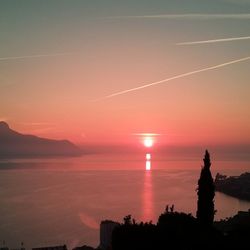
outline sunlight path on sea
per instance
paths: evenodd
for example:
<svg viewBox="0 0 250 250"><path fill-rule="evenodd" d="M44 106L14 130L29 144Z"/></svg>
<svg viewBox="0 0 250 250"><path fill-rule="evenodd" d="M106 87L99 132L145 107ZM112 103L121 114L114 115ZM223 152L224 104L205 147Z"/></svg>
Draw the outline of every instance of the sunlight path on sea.
<svg viewBox="0 0 250 250"><path fill-rule="evenodd" d="M142 219L144 222L153 220L154 218L153 196L153 194L152 177L151 174L151 154L146 153L146 165L144 175L144 182L143 195L142 193L143 199L143 212Z"/></svg>

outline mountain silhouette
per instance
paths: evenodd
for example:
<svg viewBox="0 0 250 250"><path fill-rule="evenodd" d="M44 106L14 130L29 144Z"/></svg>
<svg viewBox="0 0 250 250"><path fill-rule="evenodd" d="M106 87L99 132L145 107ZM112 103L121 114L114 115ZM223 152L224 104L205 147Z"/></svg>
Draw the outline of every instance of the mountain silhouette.
<svg viewBox="0 0 250 250"><path fill-rule="evenodd" d="M11 129L6 122L0 121L0 158L26 157L64 156L81 156L81 150L75 145L67 140L55 140L42 138L32 135L27 135L19 133Z"/></svg>

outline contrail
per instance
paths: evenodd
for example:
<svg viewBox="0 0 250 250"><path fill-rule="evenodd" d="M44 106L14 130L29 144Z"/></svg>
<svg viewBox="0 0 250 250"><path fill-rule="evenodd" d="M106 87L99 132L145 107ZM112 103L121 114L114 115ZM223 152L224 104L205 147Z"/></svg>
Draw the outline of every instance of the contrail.
<svg viewBox="0 0 250 250"><path fill-rule="evenodd" d="M12 60L25 59L35 58L48 57L52 57L61 56L70 55L73 53L55 53L53 54L45 54L29 55L22 56L6 57L0 57L0 61Z"/></svg>
<svg viewBox="0 0 250 250"><path fill-rule="evenodd" d="M132 135L139 136L153 136L151 137L163 135L165 134L153 133L132 133Z"/></svg>
<svg viewBox="0 0 250 250"><path fill-rule="evenodd" d="M196 41L186 42L176 43L176 45L188 45L205 44L211 43L226 42L242 40L246 40L250 39L250 36L246 36L244 37L235 37L220 39L206 40Z"/></svg>
<svg viewBox="0 0 250 250"><path fill-rule="evenodd" d="M250 19L250 13L234 14L233 13L229 14L213 14L195 13L191 13L187 14L169 14L153 15L149 15L121 16L116 16L106 17L109 19L146 19L144 18L151 19L149 18L156 19Z"/></svg>
<svg viewBox="0 0 250 250"><path fill-rule="evenodd" d="M245 57L240 59L234 60L220 64L197 70L181 74L173 77L167 78L162 80L147 84L137 87L125 90L108 95L98 99L92 101L98 101L114 97L120 95L139 90L153 86L163 83L164 83L177 79L185 77L199 73L211 70L217 69L223 67L240 62L246 61L250 59L250 55L249 57Z"/></svg>

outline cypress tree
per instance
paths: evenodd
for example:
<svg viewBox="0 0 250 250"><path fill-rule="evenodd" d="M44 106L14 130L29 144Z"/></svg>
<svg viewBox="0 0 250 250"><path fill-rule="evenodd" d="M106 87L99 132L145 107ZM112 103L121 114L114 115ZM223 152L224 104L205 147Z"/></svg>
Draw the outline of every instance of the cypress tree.
<svg viewBox="0 0 250 250"><path fill-rule="evenodd" d="M214 208L214 203L215 189L213 177L212 177L210 169L211 164L210 160L210 156L207 150L206 149L205 155L203 161L204 161L204 165L201 170L200 177L198 181L197 195L198 195L197 209L197 213L196 214L197 218L200 222L201 223L205 225L212 225L213 223L215 211Z"/></svg>

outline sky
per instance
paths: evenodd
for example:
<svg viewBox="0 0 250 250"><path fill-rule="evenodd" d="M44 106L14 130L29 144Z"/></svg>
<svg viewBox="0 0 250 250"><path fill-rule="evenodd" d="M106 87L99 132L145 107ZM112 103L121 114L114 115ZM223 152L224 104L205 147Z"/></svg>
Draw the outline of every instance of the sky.
<svg viewBox="0 0 250 250"><path fill-rule="evenodd" d="M250 76L249 72L250 64L250 0L156 0L152 1L132 0L123 1L115 0L32 0L0 0L0 120L6 121L14 130L47 138L68 139L77 144L139 144L140 138L135 134L146 133L157 133L156 142L161 145L250 145Z"/></svg>

